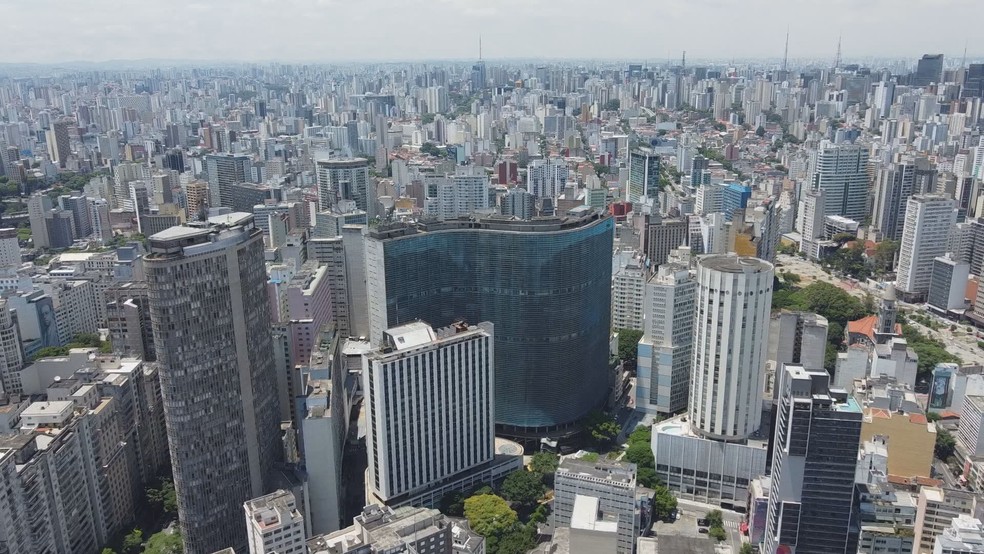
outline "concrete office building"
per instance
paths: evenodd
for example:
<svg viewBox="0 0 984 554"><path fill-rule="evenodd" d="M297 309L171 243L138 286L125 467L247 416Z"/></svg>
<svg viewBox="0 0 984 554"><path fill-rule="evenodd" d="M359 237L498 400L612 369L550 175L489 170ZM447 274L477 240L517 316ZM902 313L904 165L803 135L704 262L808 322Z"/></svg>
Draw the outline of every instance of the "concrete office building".
<svg viewBox="0 0 984 554"><path fill-rule="evenodd" d="M828 328L827 319L817 314L801 312L780 311L771 317L769 339L769 360L774 362L773 371L773 383L768 388L772 390L774 399L778 391L778 377L784 364L791 364L801 366L809 370L823 369L826 351Z"/></svg>
<svg viewBox="0 0 984 554"><path fill-rule="evenodd" d="M234 213L215 217L193 226L175 227L150 237L150 254L144 258L157 357L161 368L161 382L181 529L186 552L207 554L228 546L243 547L247 543L240 511L244 502L265 493L274 463L281 457L280 430L275 376L261 232L253 224L252 214Z"/></svg>
<svg viewBox="0 0 984 554"><path fill-rule="evenodd" d="M868 195L868 150L863 146L843 143L838 145L828 141L823 141L816 156L816 165L811 181L811 190L823 190L824 209L825 215L835 215L847 217L855 221L863 221L866 215L866 206Z"/></svg>
<svg viewBox="0 0 984 554"><path fill-rule="evenodd" d="M644 229L642 250L647 255L650 265L654 267L665 263L671 251L682 246L688 245L690 236L690 222L686 219L661 219L657 216L651 216Z"/></svg>
<svg viewBox="0 0 984 554"><path fill-rule="evenodd" d="M247 501L244 505L246 520L249 554L307 554L305 526L304 517L299 511L293 494L284 490L279 491Z"/></svg>
<svg viewBox="0 0 984 554"><path fill-rule="evenodd" d="M741 441L760 428L762 380L765 365L773 280L773 265L762 260L726 254L698 257L693 352L693 367L689 410L690 420L699 433L707 438L728 441Z"/></svg>
<svg viewBox="0 0 984 554"><path fill-rule="evenodd" d="M318 211L327 211L343 200L351 200L355 202L358 209L365 211L371 216L375 213L373 205L375 199L370 192L370 179L368 167L368 160L364 158L347 158L343 159L316 160L316 174L318 190Z"/></svg>
<svg viewBox="0 0 984 554"><path fill-rule="evenodd" d="M966 291L970 273L970 268L969 264L959 262L953 259L950 254L934 258L929 288L927 295L927 305L932 309L944 314L953 310L963 310L966 306Z"/></svg>
<svg viewBox="0 0 984 554"><path fill-rule="evenodd" d="M21 343L19 330L14 320L14 315L8 304L6 299L0 298L0 385L4 394L22 394L19 371L25 366L25 359Z"/></svg>
<svg viewBox="0 0 984 554"><path fill-rule="evenodd" d="M209 200L209 207L216 208L221 206L230 207L234 198L230 193L229 185L251 181L251 160L247 155L227 154L213 154L205 156L204 168L208 184ZM195 214L188 213L189 219L196 219ZM223 190L227 191L223 198Z"/></svg>
<svg viewBox="0 0 984 554"><path fill-rule="evenodd" d="M805 192L799 212L801 220L801 241L798 250L805 255L808 259L815 260L820 257L820 246L824 239L825 205L824 192L820 190Z"/></svg>
<svg viewBox="0 0 984 554"><path fill-rule="evenodd" d="M908 200L900 249L896 281L896 288L902 296L910 301L919 301L926 298L932 278L934 259L947 253L949 236L955 225L956 214L954 200L942 195L915 195Z"/></svg>
<svg viewBox="0 0 984 554"><path fill-rule="evenodd" d="M460 323L450 327L434 329L421 321L392 328L385 332L380 348L364 356L363 369L363 389L367 395L367 414L368 488L379 501L389 503L459 475L493 460L495 436L493 416L494 388L493 325L485 323L470 327Z"/></svg>
<svg viewBox="0 0 984 554"><path fill-rule="evenodd" d="M70 143L69 128L75 124L75 121L69 118L61 118L51 123L51 128L46 131L45 135L49 156L52 162L56 164L61 168L65 168L69 157L72 153Z"/></svg>
<svg viewBox="0 0 984 554"><path fill-rule="evenodd" d="M635 542L640 533L640 515L637 510L636 489L636 468L635 464L602 461L588 462L572 459L565 459L558 468L555 474L553 511L551 517L554 528L563 526L572 527L572 520L576 515L579 499L588 498L596 499L597 509L591 511L605 514L606 519L613 519L616 525L616 549L607 551L616 554L630 554L634 552Z"/></svg>
<svg viewBox="0 0 984 554"><path fill-rule="evenodd" d="M644 334L638 346L636 393L636 409L648 413L673 414L686 409L689 396L692 353L696 282L686 266L667 264L660 267L658 273L646 284L644 305L645 319Z"/></svg>
<svg viewBox="0 0 984 554"><path fill-rule="evenodd" d="M48 234L46 220L47 214L54 208L50 197L42 193L35 193L27 200L28 212L28 216L30 225L33 244L35 248L50 248L51 244Z"/></svg>
<svg viewBox="0 0 984 554"><path fill-rule="evenodd" d="M978 518L962 514L952 520L952 524L939 535L935 539L933 554L979 554L984 553L984 526Z"/></svg>
<svg viewBox="0 0 984 554"><path fill-rule="evenodd" d="M805 554L828 554L834 552L857 552L857 536L852 536L856 468L863 413L858 403L844 391L830 389L830 377L824 369L808 370L796 365L785 365L779 379L778 410L775 432L768 514L763 551L775 553L780 546L787 546L795 552Z"/></svg>
<svg viewBox="0 0 984 554"><path fill-rule="evenodd" d="M495 420L504 434L529 434L538 438L573 431L579 420L606 401L609 384L608 360L611 305L613 218L587 208L565 218L541 218L529 221L506 220L495 217L437 223L393 224L370 230L365 245L370 327L369 337L375 347L381 344L384 330L417 320L445 326L459 320L492 322L495 326L496 371Z"/></svg>
<svg viewBox="0 0 984 554"><path fill-rule="evenodd" d="M337 532L312 538L308 543L309 553L314 554L360 554L371 552L403 553L418 552L432 554L482 554L486 552L484 538L470 530L465 522L448 519L436 509L413 507L392 508L376 505L370 505L363 508L362 513L354 518L354 524Z"/></svg>

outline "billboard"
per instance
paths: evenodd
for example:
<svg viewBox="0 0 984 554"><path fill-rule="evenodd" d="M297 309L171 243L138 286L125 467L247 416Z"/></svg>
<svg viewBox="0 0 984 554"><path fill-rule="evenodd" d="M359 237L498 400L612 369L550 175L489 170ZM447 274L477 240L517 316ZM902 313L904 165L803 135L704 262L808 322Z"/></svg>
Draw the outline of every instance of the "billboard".
<svg viewBox="0 0 984 554"><path fill-rule="evenodd" d="M932 386L930 393L929 404L929 409L943 409L947 407L949 403L949 394L951 375L950 370L934 370Z"/></svg>

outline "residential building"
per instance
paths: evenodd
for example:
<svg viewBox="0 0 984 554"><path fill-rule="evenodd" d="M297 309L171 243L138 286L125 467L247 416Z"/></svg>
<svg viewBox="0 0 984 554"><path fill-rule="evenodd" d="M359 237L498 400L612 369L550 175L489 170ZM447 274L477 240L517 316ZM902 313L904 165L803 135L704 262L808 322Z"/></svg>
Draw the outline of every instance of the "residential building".
<svg viewBox="0 0 984 554"><path fill-rule="evenodd" d="M240 514L244 501L264 494L275 462L281 457L280 423L274 366L261 232L254 226L252 214L230 213L194 225L175 227L150 237L150 254L144 258L157 357L161 370L161 383L181 530L186 552L207 554L228 546L245 547L246 537Z"/></svg>
<svg viewBox="0 0 984 554"><path fill-rule="evenodd" d="M231 203L234 199L230 193L229 185L251 181L251 161L249 157L244 155L224 153L206 155L204 161L204 169L208 184L209 200L208 204L212 209L222 206L231 207ZM196 214L193 210L189 209L189 219L197 219ZM223 189L227 191L224 199L222 193Z"/></svg>
<svg viewBox="0 0 984 554"><path fill-rule="evenodd" d="M984 526L979 519L965 514L961 514L953 519L951 526L936 537L932 554L977 554L984 553Z"/></svg>
<svg viewBox="0 0 984 554"><path fill-rule="evenodd" d="M26 365L18 327L15 321L13 312L9 307L6 299L0 297L0 390L6 394L21 394L23 390L20 381L20 371Z"/></svg>
<svg viewBox="0 0 984 554"><path fill-rule="evenodd" d="M581 527L576 520L579 513L587 510L587 522L593 522L597 513L603 513L606 519L614 522L615 532L615 549L605 551L620 554L633 554L635 542L640 533L640 515L637 510L636 491L636 464L601 461L589 462L568 458L562 461L555 474L553 511L551 517L554 528L564 526L574 528ZM578 504L587 501L593 506L581 508Z"/></svg>
<svg viewBox="0 0 984 554"><path fill-rule="evenodd" d="M830 390L830 377L824 369L808 370L799 365L784 365L779 377L778 414L775 430L768 518L762 551L776 552L781 545L803 554L827 554L833 552L857 552L857 536L851 537L854 514L855 474L863 414L860 405L843 390Z"/></svg>
<svg viewBox="0 0 984 554"><path fill-rule="evenodd" d="M471 173L459 170L459 174L441 176L427 177L424 182L427 193L425 200L425 214L441 220L452 219L477 213L491 213L490 194L491 190L489 178L483 173Z"/></svg>
<svg viewBox="0 0 984 554"><path fill-rule="evenodd" d="M934 258L946 255L949 236L955 224L956 215L954 201L944 195L915 195L908 200L899 257L896 282L896 289L911 301L926 298L932 278Z"/></svg>
<svg viewBox="0 0 984 554"><path fill-rule="evenodd" d="M363 390L367 392L367 446L369 462L368 487L379 501L388 503L458 476L493 460L495 432L493 417L494 387L494 337L492 324L487 323L471 326L459 323L446 328L434 329L422 322L413 322L386 330L379 349L366 355L363 364Z"/></svg>
<svg viewBox="0 0 984 554"><path fill-rule="evenodd" d="M613 275L612 306L612 328L616 330L624 329L642 331L643 327L644 302L646 273L642 260L637 257L631 251L622 256L626 262L620 266ZM617 254L616 259L620 259Z"/></svg>
<svg viewBox="0 0 984 554"><path fill-rule="evenodd" d="M932 309L944 314L956 310L964 310L967 306L966 291L970 273L970 265L953 259L952 254L948 254L934 258L932 267L930 283L927 295L927 305Z"/></svg>
<svg viewBox="0 0 984 554"><path fill-rule="evenodd" d="M569 176L569 171L567 163L563 158L551 158L547 159L539 159L531 161L527 168L527 180L526 189L537 201L545 198L556 199L564 190L567 184Z"/></svg>
<svg viewBox="0 0 984 554"><path fill-rule="evenodd" d="M382 225L369 231L365 244L366 285L368 289L370 341L378 348L386 329L421 319L440 327L462 319L478 322L481 314L495 325L496 357L495 419L503 433L532 431L539 437L566 432L608 397L612 256L614 221L610 216L585 208L585 212L561 218L540 218L531 221L507 220L497 217L430 223Z"/></svg>
<svg viewBox="0 0 984 554"><path fill-rule="evenodd" d="M640 207L642 211L647 211L651 214L658 214L658 199L661 163L660 156L651 149L645 148L638 148L631 151L629 155L629 176L626 200L636 206Z"/></svg>
<svg viewBox="0 0 984 554"><path fill-rule="evenodd" d="M864 146L845 143L837 144L823 140L817 153L815 168L811 181L811 190L823 191L824 215L840 215L859 222L865 219L868 194L868 150Z"/></svg>
<svg viewBox="0 0 984 554"><path fill-rule="evenodd" d="M526 220L533 218L535 202L534 196L526 190L520 187L513 187L501 199L500 213L505 216L511 216Z"/></svg>
<svg viewBox="0 0 984 554"><path fill-rule="evenodd" d="M299 511L293 494L284 490L278 490L273 493L249 500L244 505L246 520L249 554L307 554L307 549L304 517Z"/></svg>
<svg viewBox="0 0 984 554"><path fill-rule="evenodd" d="M664 264L646 285L644 308L645 317L644 334L638 346L637 375L635 409L648 413L674 414L686 409L689 397L692 355L694 314L695 308L696 282L687 267L675 264Z"/></svg>
<svg viewBox="0 0 984 554"><path fill-rule="evenodd" d="M798 250L812 260L820 259L820 244L824 239L824 223L826 219L824 190L806 191L799 212L802 223L801 240Z"/></svg>
<svg viewBox="0 0 984 554"><path fill-rule="evenodd" d="M826 318L817 314L782 310L772 315L770 323L769 344L769 360L774 362L774 381L768 388L773 391L773 399L778 397L778 378L783 366L787 364L801 366L809 370L816 370L824 368L827 342L828 322Z"/></svg>
<svg viewBox="0 0 984 554"><path fill-rule="evenodd" d="M918 499L913 554L934 554L934 549L937 537L941 535L951 526L954 519L962 515L972 515L976 513L977 501L973 492L925 486L919 490Z"/></svg>
<svg viewBox="0 0 984 554"><path fill-rule="evenodd" d="M375 214L372 205L375 201L370 190L370 179L368 167L368 160L364 158L346 158L342 159L317 160L315 165L318 189L318 211L327 211L342 200L351 200L355 202L358 209L366 212L371 216Z"/></svg>

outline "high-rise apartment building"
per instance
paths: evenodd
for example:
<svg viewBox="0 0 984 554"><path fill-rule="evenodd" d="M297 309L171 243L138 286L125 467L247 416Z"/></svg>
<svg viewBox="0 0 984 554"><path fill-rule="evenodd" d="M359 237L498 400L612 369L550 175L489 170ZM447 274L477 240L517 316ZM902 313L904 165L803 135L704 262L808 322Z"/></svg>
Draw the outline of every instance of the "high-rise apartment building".
<svg viewBox="0 0 984 554"><path fill-rule="evenodd" d="M20 380L20 370L24 367L25 359L21 343L19 330L14 320L12 311L8 306L6 299L0 299L0 385L5 394L21 394L23 390Z"/></svg>
<svg viewBox="0 0 984 554"><path fill-rule="evenodd" d="M647 148L638 148L630 152L629 159L629 176L626 200L634 205L633 210L642 211L634 206L647 205L652 213L656 213L658 209L658 198L661 161L659 155Z"/></svg>
<svg viewBox="0 0 984 554"><path fill-rule="evenodd" d="M642 260L635 256L633 252L627 252L625 262L618 268L613 276L612 301L612 328L616 330L643 330L645 285L647 271Z"/></svg>
<svg viewBox="0 0 984 554"><path fill-rule="evenodd" d="M762 408L762 378L766 355L773 282L773 265L762 260L726 254L706 256L698 259L693 348L693 364L689 410L691 422L699 434L707 438L730 441L745 439L760 427Z"/></svg>
<svg viewBox="0 0 984 554"><path fill-rule="evenodd" d="M906 163L898 163L878 168L875 186L875 195L872 218L872 225L881 232L884 240L897 240L901 238L908 198L912 195L915 178L915 165Z"/></svg>
<svg viewBox="0 0 984 554"><path fill-rule="evenodd" d="M318 211L325 211L329 210L343 200L351 200L355 202L358 209L365 211L372 216L375 209L370 206L375 200L370 193L370 180L368 162L365 158L348 158L344 159L316 160L316 173L318 189Z"/></svg>
<svg viewBox="0 0 984 554"><path fill-rule="evenodd" d="M50 197L42 193L35 193L27 200L29 222L31 230L32 241L35 248L51 248L51 243L48 234L46 219L53 208L53 205Z"/></svg>
<svg viewBox="0 0 984 554"><path fill-rule="evenodd" d="M817 153L815 169L810 188L823 191L824 209L825 216L836 215L846 217L855 221L863 221L867 214L866 206L869 186L868 167L868 150L861 145L847 144L835 144L824 140Z"/></svg>
<svg viewBox="0 0 984 554"><path fill-rule="evenodd" d="M857 552L857 536L852 534L856 470L863 413L858 403L845 392L830 390L830 377L825 370L808 370L796 365L785 365L779 377L778 414L775 430L772 467L772 478L763 552L779 552L782 545L794 552L808 554L828 554L834 552Z"/></svg>
<svg viewBox="0 0 984 554"><path fill-rule="evenodd" d="M805 192L799 215L801 219L801 239L799 251L804 254L810 259L819 259L820 243L824 238L825 205L824 192L819 190Z"/></svg>
<svg viewBox="0 0 984 554"><path fill-rule="evenodd" d="M569 169L566 161L562 158L534 159L527 167L527 191L539 200L546 198L554 199L562 193L568 181Z"/></svg>
<svg viewBox="0 0 984 554"><path fill-rule="evenodd" d="M955 203L951 198L941 195L915 195L908 200L897 269L896 288L902 295L911 300L926 298L932 277L933 260L947 252L950 235L955 226L956 218Z"/></svg>
<svg viewBox="0 0 984 554"><path fill-rule="evenodd" d="M75 122L69 118L62 118L52 122L51 127L45 134L49 156L52 162L63 168L65 167L71 152L69 129Z"/></svg>
<svg viewBox="0 0 984 554"><path fill-rule="evenodd" d="M281 454L279 416L274 365L262 237L250 214L232 213L192 226L174 227L150 237L150 254L143 259L149 288L149 303L158 360L182 537L186 552L207 554L225 547L242 547L247 543L240 511L245 501L264 494L270 471Z"/></svg>
<svg viewBox="0 0 984 554"><path fill-rule="evenodd" d="M474 218L437 223L393 224L369 230L365 247L370 326L369 338L376 347L381 344L384 330L419 319L440 327L458 321L490 321L495 325L496 377L495 402L496 423L506 432L563 433L606 399L608 384L608 339L610 328L613 218L586 208L564 218L542 218L531 221Z"/></svg>
<svg viewBox="0 0 984 554"><path fill-rule="evenodd" d="M651 413L673 414L686 409L689 394L692 353L696 282L687 267L674 264L665 264L659 268L658 273L650 279L645 288L644 311L645 315L644 334L638 346L636 409Z"/></svg>
<svg viewBox="0 0 984 554"><path fill-rule="evenodd" d="M232 154L212 154L205 156L204 164L206 177L208 182L209 200L209 207L215 208L222 206L231 207L234 199L230 185L251 181L251 159L247 155ZM195 219L194 215L189 213L189 218Z"/></svg>
<svg viewBox="0 0 984 554"><path fill-rule="evenodd" d="M279 490L270 494L252 499L244 503L247 530L249 554L307 554L307 550L304 518L297 507L294 495L289 491Z"/></svg>
<svg viewBox="0 0 984 554"><path fill-rule="evenodd" d="M632 554L635 550L635 541L639 534L640 517L637 512L636 489L636 464L608 462L586 462L567 458L559 466L555 475L554 501L552 517L553 527L571 526L575 515L575 505L579 497L589 497L596 498L599 511L608 519L613 519L616 525L616 548L612 554Z"/></svg>
<svg viewBox="0 0 984 554"><path fill-rule="evenodd" d="M425 179L425 186L427 193L425 200L425 214L443 220L466 216L476 213L491 212L490 193L490 185L489 178L483 174L472 174L463 173L451 176L436 176Z"/></svg>
<svg viewBox="0 0 984 554"><path fill-rule="evenodd" d="M402 495L417 492L491 461L494 455L495 430L493 417L494 385L493 326L487 323L471 326L460 323L444 328L434 329L424 322L413 322L389 329L384 334L381 348L365 355L363 365L363 388L367 395L367 413L368 487L381 502L392 503Z"/></svg>
<svg viewBox="0 0 984 554"><path fill-rule="evenodd" d="M951 525L954 519L962 515L971 515L976 513L977 501L975 494L969 491L923 486L920 490L918 495L915 527L914 554L937 554L934 550L936 538L943 534Z"/></svg>
<svg viewBox="0 0 984 554"><path fill-rule="evenodd" d="M534 213L535 201L533 196L526 190L520 187L512 187L506 195L501 198L500 213L505 216L511 216L527 220L532 218Z"/></svg>

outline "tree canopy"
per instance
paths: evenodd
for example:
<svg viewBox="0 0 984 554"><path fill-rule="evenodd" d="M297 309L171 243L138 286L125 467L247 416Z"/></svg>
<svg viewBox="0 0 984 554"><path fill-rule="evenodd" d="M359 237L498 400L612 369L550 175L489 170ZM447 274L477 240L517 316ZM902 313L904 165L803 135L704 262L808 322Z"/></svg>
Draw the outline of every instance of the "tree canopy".
<svg viewBox="0 0 984 554"><path fill-rule="evenodd" d="M179 533L176 531L169 533L165 530L151 536L144 547L143 554L182 554L183 550L183 542Z"/></svg>
<svg viewBox="0 0 984 554"><path fill-rule="evenodd" d="M585 427L590 437L599 447L603 448L609 446L614 442L621 430L621 429L614 417L599 410L594 410L588 415Z"/></svg>
<svg viewBox="0 0 984 554"><path fill-rule="evenodd" d="M520 469L509 474L504 480L500 488L500 492L505 499L527 505L532 504L542 496L546 491L541 475L537 473L530 472L524 469Z"/></svg>
<svg viewBox="0 0 984 554"><path fill-rule="evenodd" d="M530 467L532 471L541 475L545 475L555 473L559 463L559 456L553 452L542 451L534 454L531 460Z"/></svg>
<svg viewBox="0 0 984 554"><path fill-rule="evenodd" d="M637 358L638 344L643 335L642 331L631 329L618 329L618 356L626 365L627 369L635 369Z"/></svg>
<svg viewBox="0 0 984 554"><path fill-rule="evenodd" d="M464 501L464 513L473 531L487 538L494 535L500 535L517 523L518 519L517 513L499 496L487 494L470 497Z"/></svg>

